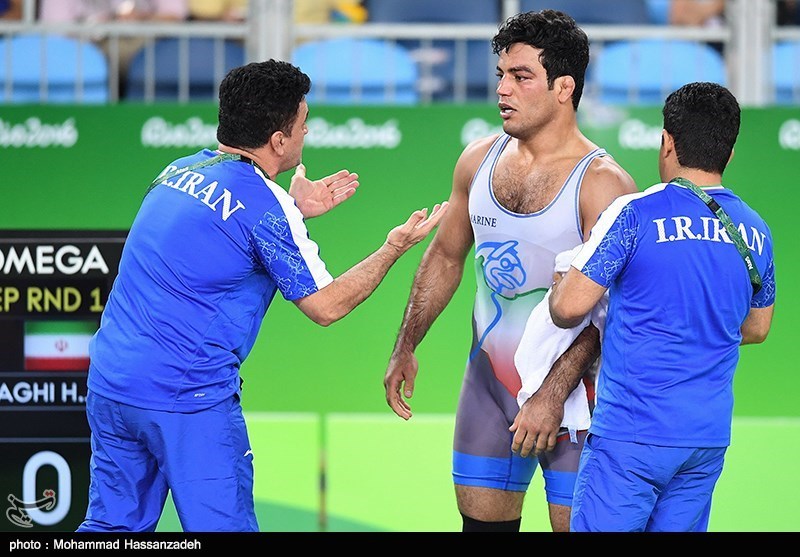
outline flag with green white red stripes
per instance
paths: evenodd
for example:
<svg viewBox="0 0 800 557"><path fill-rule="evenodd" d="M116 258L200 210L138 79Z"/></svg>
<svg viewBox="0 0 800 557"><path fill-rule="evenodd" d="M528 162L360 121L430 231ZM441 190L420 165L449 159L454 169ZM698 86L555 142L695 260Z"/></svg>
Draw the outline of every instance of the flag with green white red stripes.
<svg viewBox="0 0 800 557"><path fill-rule="evenodd" d="M88 371L89 363L89 341L98 328L97 321L29 321L25 323L24 351L25 371Z"/></svg>

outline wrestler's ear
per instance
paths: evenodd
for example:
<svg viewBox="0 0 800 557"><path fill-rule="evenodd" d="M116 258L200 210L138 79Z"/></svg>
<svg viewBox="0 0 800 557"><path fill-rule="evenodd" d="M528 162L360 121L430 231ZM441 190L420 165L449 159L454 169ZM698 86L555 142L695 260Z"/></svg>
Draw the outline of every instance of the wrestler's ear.
<svg viewBox="0 0 800 557"><path fill-rule="evenodd" d="M573 94L575 90L575 82L572 76L566 75L556 78L554 85L554 89L556 92L558 100L562 103L571 103Z"/></svg>

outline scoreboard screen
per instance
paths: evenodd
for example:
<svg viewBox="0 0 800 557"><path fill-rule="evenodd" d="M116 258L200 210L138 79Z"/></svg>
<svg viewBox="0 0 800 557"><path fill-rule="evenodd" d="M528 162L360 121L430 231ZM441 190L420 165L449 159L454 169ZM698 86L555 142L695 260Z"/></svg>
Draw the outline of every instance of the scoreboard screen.
<svg viewBox="0 0 800 557"><path fill-rule="evenodd" d="M101 315L116 276L127 231L105 230L0 230L0 455L0 494L6 511L0 516L0 531L74 531L83 519L86 510L89 476L89 429L85 414L86 378L88 367L88 343L99 325Z"/></svg>

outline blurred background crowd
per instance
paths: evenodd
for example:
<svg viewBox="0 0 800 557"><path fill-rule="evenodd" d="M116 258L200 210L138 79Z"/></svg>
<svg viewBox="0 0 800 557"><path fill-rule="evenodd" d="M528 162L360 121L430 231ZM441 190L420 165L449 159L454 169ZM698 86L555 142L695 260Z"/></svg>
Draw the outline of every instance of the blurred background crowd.
<svg viewBox="0 0 800 557"><path fill-rule="evenodd" d="M200 0L0 0L0 102L117 102L123 100L215 100L215 83L234 65L269 57L293 60L313 77L315 100L330 103L370 103L491 102L494 97L494 60L488 42L499 23L515 12L553 8L570 13L587 31L593 46L592 61L587 78L587 95L608 103L659 104L666 93L689 80L701 79L722 82L732 88L744 105L800 104L800 0Z"/></svg>

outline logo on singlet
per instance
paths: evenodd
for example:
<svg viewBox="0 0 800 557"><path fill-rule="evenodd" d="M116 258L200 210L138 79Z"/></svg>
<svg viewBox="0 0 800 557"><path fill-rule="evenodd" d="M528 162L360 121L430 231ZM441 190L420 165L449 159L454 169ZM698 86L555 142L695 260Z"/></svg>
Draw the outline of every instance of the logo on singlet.
<svg viewBox="0 0 800 557"><path fill-rule="evenodd" d="M485 226L493 228L497 227L497 219L494 217L489 217L470 213L470 220L473 224L481 226Z"/></svg>
<svg viewBox="0 0 800 557"><path fill-rule="evenodd" d="M472 360L479 352L489 332L495 327L502 317L502 307L498 297L503 297L507 294L512 295L514 290L525 284L527 275L517 251L518 242L515 240L504 242L486 242L476 247L476 259L482 259L483 278L492 291L491 300L495 308L495 315L491 323L487 326L478 342L468 358Z"/></svg>

